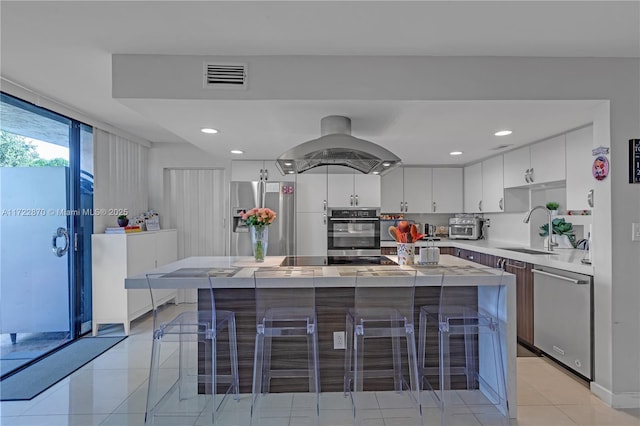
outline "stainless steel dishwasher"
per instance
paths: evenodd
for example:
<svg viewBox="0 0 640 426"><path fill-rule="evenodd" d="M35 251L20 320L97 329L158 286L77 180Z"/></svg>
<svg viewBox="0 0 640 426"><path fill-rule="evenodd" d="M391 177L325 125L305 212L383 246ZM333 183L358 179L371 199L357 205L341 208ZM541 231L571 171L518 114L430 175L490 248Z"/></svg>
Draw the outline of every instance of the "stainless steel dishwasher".
<svg viewBox="0 0 640 426"><path fill-rule="evenodd" d="M592 379L593 352L592 289L593 285L591 276L536 265L532 270L534 278L534 346L588 379Z"/></svg>

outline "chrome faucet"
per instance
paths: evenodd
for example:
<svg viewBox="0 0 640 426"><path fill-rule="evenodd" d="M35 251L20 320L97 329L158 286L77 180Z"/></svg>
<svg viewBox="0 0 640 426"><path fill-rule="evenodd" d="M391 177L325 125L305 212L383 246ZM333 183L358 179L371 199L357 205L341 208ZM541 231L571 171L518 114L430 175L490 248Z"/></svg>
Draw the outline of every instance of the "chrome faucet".
<svg viewBox="0 0 640 426"><path fill-rule="evenodd" d="M553 242L552 234L553 236L552 216L550 210L544 206L540 205L532 208L527 214L523 220L524 223L529 223L531 215L534 211L540 209L544 210L547 214L548 218L548 234L549 232L547 248L549 251L553 251L553 247L558 245L558 243Z"/></svg>

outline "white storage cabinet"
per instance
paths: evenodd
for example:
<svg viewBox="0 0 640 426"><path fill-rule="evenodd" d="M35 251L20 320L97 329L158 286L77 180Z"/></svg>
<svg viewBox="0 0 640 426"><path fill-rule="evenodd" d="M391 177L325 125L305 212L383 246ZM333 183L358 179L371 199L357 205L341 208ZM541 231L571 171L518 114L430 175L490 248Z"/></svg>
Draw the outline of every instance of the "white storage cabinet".
<svg viewBox="0 0 640 426"><path fill-rule="evenodd" d="M594 185L594 179L591 170L594 159L591 152L593 145L593 126L589 126L584 128L573 131L566 134L566 210L590 210L591 208L588 203L588 194Z"/></svg>
<svg viewBox="0 0 640 426"><path fill-rule="evenodd" d="M328 201L329 207L381 207L381 187L379 175L351 174L328 174Z"/></svg>
<svg viewBox="0 0 640 426"><path fill-rule="evenodd" d="M93 336L97 335L100 324L123 323L125 335L129 334L131 321L152 310L149 290L128 290L124 288L124 278L142 274L157 267L177 260L177 230L161 230L126 234L92 234L92 312ZM176 304L177 289L159 290L158 305L173 300Z"/></svg>
<svg viewBox="0 0 640 426"><path fill-rule="evenodd" d="M326 256L327 252L327 210L328 206L327 193L327 173L321 174L303 174L297 175L296 194L296 255L321 256Z"/></svg>

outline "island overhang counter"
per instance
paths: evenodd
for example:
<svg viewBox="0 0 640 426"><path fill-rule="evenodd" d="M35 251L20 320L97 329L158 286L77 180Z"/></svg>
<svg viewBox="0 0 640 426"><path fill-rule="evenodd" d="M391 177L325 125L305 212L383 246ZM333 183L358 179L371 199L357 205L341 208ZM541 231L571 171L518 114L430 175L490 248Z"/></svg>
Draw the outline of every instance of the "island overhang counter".
<svg viewBox="0 0 640 426"><path fill-rule="evenodd" d="M395 266L381 265L313 266L314 272L315 302L317 311L320 354L321 391L342 391L344 360L344 351L333 349L333 331L344 331L346 310L354 305L356 271L368 270L372 275L389 268L416 270L415 311L414 323L418 334L418 316L421 305L438 305L442 273L446 274L446 279L460 302L476 308L494 311L498 306L498 315L505 329L501 336L504 365L509 393L511 417L516 417L516 303L515 276L499 269L489 268L454 256L442 255L438 265L423 266L419 265ZM254 286L254 272L261 268L279 267L285 256L267 257L264 262L258 263L251 257L217 257L192 257L179 260L146 272L152 274L162 274L162 279L154 280L154 288L177 289L198 288L198 309L205 310L209 303L208 281L204 279L188 279L212 277L217 309L231 310L236 313L241 392L251 392L254 341L256 329ZM125 289L148 289L146 274L125 278ZM304 391L308 384L303 380L296 385L289 382L272 384L272 391ZM437 333L429 335L426 359L437 362L438 354ZM306 352L298 354L293 342L292 347L284 349L281 354L282 362L288 363L297 358L306 359ZM287 287L295 286L299 280L292 277L278 284ZM383 380L369 385L370 390L383 389L386 384ZM464 348L458 348L459 356L464 358ZM386 359L380 358L372 362L385 363ZM391 261L396 259L392 256L387 256Z"/></svg>

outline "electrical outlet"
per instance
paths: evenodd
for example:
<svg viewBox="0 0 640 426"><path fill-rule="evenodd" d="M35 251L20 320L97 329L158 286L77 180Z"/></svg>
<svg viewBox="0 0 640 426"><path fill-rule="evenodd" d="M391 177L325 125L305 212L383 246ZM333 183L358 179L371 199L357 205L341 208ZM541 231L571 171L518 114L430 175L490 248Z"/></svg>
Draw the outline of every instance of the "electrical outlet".
<svg viewBox="0 0 640 426"><path fill-rule="evenodd" d="M343 331L335 331L337 332L333 332L333 335L334 349L345 349L345 332Z"/></svg>
<svg viewBox="0 0 640 426"><path fill-rule="evenodd" d="M632 241L640 242L640 223L632 223Z"/></svg>

